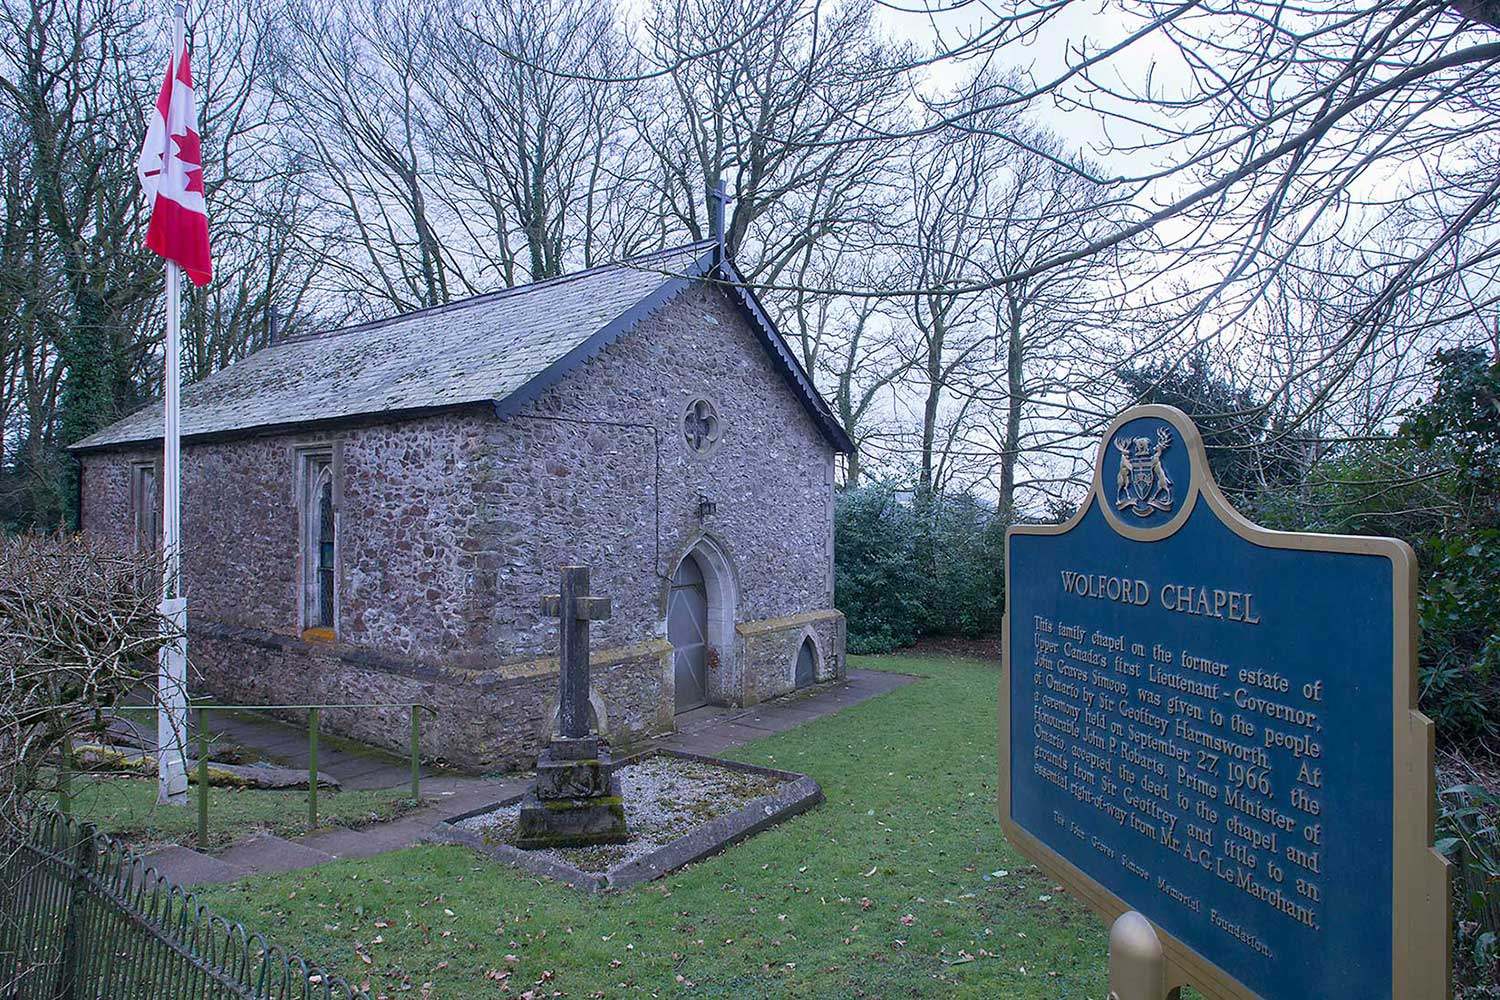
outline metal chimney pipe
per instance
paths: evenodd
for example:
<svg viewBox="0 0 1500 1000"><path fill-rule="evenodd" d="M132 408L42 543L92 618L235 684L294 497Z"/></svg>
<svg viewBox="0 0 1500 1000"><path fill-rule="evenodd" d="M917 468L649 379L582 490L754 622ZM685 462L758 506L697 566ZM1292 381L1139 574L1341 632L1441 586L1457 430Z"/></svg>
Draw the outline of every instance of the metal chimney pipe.
<svg viewBox="0 0 1500 1000"><path fill-rule="evenodd" d="M725 226L725 208L727 200L726 187L721 177L717 182L713 190L709 192L708 199L710 235L717 245L717 258L722 261L725 256L726 237Z"/></svg>

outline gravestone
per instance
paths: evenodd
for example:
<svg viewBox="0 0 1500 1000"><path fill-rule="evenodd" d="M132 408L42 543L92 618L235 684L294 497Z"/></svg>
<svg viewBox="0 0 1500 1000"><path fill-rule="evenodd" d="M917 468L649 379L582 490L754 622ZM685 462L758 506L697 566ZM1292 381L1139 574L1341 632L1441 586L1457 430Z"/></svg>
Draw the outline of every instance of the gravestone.
<svg viewBox="0 0 1500 1000"><path fill-rule="evenodd" d="M560 619L559 732L538 757L536 781L523 798L518 817L517 846L528 849L583 846L624 842L628 835L619 780L597 734L590 729L590 701L589 622L610 617L610 599L590 595L588 567L562 567L560 594L543 598L543 613Z"/></svg>
<svg viewBox="0 0 1500 1000"><path fill-rule="evenodd" d="M1143 405L1118 417L1100 443L1092 490L1076 515L1064 525L1013 526L1005 540L1008 595L1002 643L999 811L1009 841L1114 924L1111 981L1157 984L1115 988L1153 1000L1186 984L1212 996L1441 997L1447 991L1449 910L1446 863L1432 848L1432 728L1416 710L1415 560L1408 546L1395 540L1273 532L1241 518L1213 483L1198 430L1183 413L1168 407ZM1145 962L1151 975L1130 977Z"/></svg>

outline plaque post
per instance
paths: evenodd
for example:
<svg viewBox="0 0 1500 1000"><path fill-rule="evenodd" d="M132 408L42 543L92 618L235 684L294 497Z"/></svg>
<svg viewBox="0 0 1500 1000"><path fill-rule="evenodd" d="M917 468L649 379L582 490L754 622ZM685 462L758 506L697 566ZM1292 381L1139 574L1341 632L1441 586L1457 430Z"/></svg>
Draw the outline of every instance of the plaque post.
<svg viewBox="0 0 1500 1000"><path fill-rule="evenodd" d="M1169 994L1166 984L1166 962L1162 945L1150 921L1137 911L1126 911L1115 920L1110 930L1108 967L1110 1000L1175 1000L1180 994L1175 988Z"/></svg>

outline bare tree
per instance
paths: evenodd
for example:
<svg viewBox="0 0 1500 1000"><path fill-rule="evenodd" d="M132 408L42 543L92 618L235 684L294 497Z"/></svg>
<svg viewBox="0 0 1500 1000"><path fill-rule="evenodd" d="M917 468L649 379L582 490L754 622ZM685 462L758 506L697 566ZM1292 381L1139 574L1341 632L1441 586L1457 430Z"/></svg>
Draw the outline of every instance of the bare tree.
<svg viewBox="0 0 1500 1000"><path fill-rule="evenodd" d="M27 172L36 205L27 244L38 260L30 275L48 275L44 283L30 286L30 333L45 332L64 374L58 420L30 423L32 462L50 484L51 498L39 498L41 518L55 523L71 497L55 448L101 427L138 401L139 374L150 350L135 337L143 314L159 286L158 274L141 244L142 220L134 180L133 146L116 141L118 123L141 121L140 107L145 94L138 43L145 15L128 0L41 0L35 3L0 3L0 105L18 143L31 154Z"/></svg>
<svg viewBox="0 0 1500 1000"><path fill-rule="evenodd" d="M335 320L343 317L336 303L309 304L312 286L329 262L331 250L316 224L306 158L288 156L278 139L301 128L295 109L280 101L270 84L283 54L277 45L278 7L270 3L253 2L205 9L194 27L194 61L203 82L198 86L208 194L211 201L215 279L208 287L191 291L184 331L183 374L189 381L202 378L268 343L272 314L279 316L284 333L293 334L318 318Z"/></svg>
<svg viewBox="0 0 1500 1000"><path fill-rule="evenodd" d="M154 653L173 637L173 628L158 610L159 557L152 552L126 553L81 536L0 536L0 554L7 571L0 579L0 692L0 770L6 779L0 802L0 822L17 823L38 794L54 784L47 772L57 773L73 741L86 735L101 736L108 723L102 713L151 681Z"/></svg>
<svg viewBox="0 0 1500 1000"><path fill-rule="evenodd" d="M629 239L620 226L627 220L614 210L632 204L627 190L636 167L624 109L640 88L632 83L603 87L578 79L580 75L622 69L631 59L612 7L560 0L529 4L517 0L483 0L445 5L428 38L436 71L423 79L428 99L435 110L427 140L447 168L445 189L456 204L454 214L484 272L496 274L505 285L557 276L575 261L588 267Z"/></svg>
<svg viewBox="0 0 1500 1000"><path fill-rule="evenodd" d="M19 525L40 517L54 522L60 512L54 447L58 395L63 371L55 348L60 324L67 313L55 258L47 253L40 206L33 181L33 156L24 143L25 131L12 119L12 128L0 139L3 170L3 217L0 221L0 365L0 501L0 521Z"/></svg>
<svg viewBox="0 0 1500 1000"><path fill-rule="evenodd" d="M1300 265L1297 250L1334 237L1351 247L1364 244L1388 217L1411 206L1402 247L1379 263L1377 284L1335 337L1315 347L1263 396L1262 407L1275 407L1316 371L1325 390L1308 398L1286 425L1289 431L1306 422L1356 363L1393 332L1392 319L1407 298L1445 287L1494 257L1497 178L1493 155L1500 46L1493 4L1371 2L1292 7L1276 0L1237 0L1215 6L1123 2L1095 40L1067 39L1066 4L989 4L986 18L934 58L1005 59L1016 47L1050 42L1069 52L1066 68L972 106L943 109L929 129L988 132L984 116L1043 98L1066 111L1087 111L1105 126L1098 155L1116 166L1114 175L1093 174L1139 208L1087 243L985 279L990 287L1021 280L1157 231L1166 250L1151 266L1159 276L1199 271L1192 298L1153 345L1184 361L1203 341L1235 337L1274 279ZM1496 308L1494 294L1471 295L1457 311L1434 304L1450 320Z"/></svg>
<svg viewBox="0 0 1500 1000"><path fill-rule="evenodd" d="M1018 487L1056 496L1058 483L1072 483L1082 439L1077 398L1108 395L1108 342L1121 323L1123 289L1117 279L1121 263L1118 251L1104 252L1001 285L990 299L995 315L994 365L984 368L954 392L975 396L984 406L984 419L968 439L998 444L998 495L1000 514L1008 521L1013 518ZM1060 140L1039 128L1027 126L1015 130L1026 139L1025 146L1003 145L1001 168L992 173L982 206L987 222L986 266L998 274L1023 270L1028 263L1059 255L1068 248L1085 244L1119 215L1107 189L1088 180L1081 163L1072 163Z"/></svg>
<svg viewBox="0 0 1500 1000"><path fill-rule="evenodd" d="M877 140L849 141L902 121L906 94L901 75L889 69L899 60L871 29L871 0L852 0L829 9L811 0L658 0L646 24L646 62L663 73L664 86L635 105L638 126L657 163L654 180L658 211L671 226L700 240L708 235L706 194L723 181L734 204L726 222L726 246L752 281L768 287L807 247L840 232L879 223L880 198L873 198L875 175L894 145Z"/></svg>
<svg viewBox="0 0 1500 1000"><path fill-rule="evenodd" d="M447 302L453 293L450 282L463 280L445 244L441 204L434 204L431 187L432 159L424 143L427 122L422 79L432 70L426 38L434 15L428 8L383 0L370 4L349 0L317 4L302 0L290 6L284 56L277 62L279 97L299 110L301 125L286 135L289 156L311 156L316 167L317 193L338 208L326 214L326 237L335 250L327 262L357 293L366 312L377 302L389 309L406 310Z"/></svg>
<svg viewBox="0 0 1500 1000"><path fill-rule="evenodd" d="M944 416L944 403L953 399L950 390L961 372L982 358L989 341L983 320L984 295L972 291L985 272L988 221L982 205L993 175L1000 163L996 146L977 134L942 133L927 138L908 154L903 179L911 199L909 223L901 233L892 254L900 263L902 282L914 291L904 300L912 336L909 348L912 372L919 378L918 487L928 492L942 484L944 464L972 409L974 397L956 399L956 409Z"/></svg>
<svg viewBox="0 0 1500 1000"><path fill-rule="evenodd" d="M911 371L912 361L897 350L895 329L903 317L893 300L815 295L800 292L782 301L783 330L791 333L804 368L828 386L835 413L856 447L844 460L844 485L860 486L866 455L888 429L875 419L877 404L887 400ZM848 283L862 288L893 281L889 274L879 275L867 248L853 241L841 240L826 246L809 246L788 271L799 284Z"/></svg>

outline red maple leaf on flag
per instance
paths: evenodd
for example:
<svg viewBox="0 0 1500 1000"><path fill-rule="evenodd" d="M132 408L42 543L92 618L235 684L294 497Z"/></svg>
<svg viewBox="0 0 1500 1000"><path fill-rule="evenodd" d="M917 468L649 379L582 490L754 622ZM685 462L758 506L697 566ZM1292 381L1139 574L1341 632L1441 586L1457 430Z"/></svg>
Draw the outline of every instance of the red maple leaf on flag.
<svg viewBox="0 0 1500 1000"><path fill-rule="evenodd" d="M146 246L164 258L181 266L195 285L205 285L212 275L200 138L188 47L184 41L178 49L178 58L170 60L139 158L138 171L151 213L146 240Z"/></svg>

